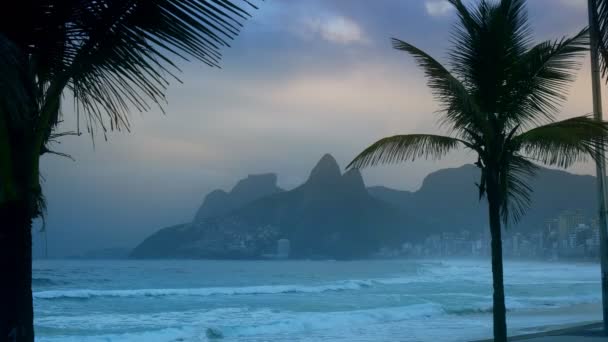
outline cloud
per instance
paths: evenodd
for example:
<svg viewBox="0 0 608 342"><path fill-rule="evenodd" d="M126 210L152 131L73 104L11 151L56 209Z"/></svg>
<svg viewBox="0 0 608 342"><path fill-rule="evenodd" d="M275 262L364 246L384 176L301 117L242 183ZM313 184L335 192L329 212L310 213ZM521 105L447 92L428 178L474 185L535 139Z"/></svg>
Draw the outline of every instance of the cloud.
<svg viewBox="0 0 608 342"><path fill-rule="evenodd" d="M305 19L303 26L303 32L304 36L311 38L319 37L324 40L334 43L342 44L365 43L366 41L364 33L360 26L354 21L348 18L340 16L331 16L320 18L320 17Z"/></svg>
<svg viewBox="0 0 608 342"><path fill-rule="evenodd" d="M577 9L587 9L587 0L560 0L560 3L565 6Z"/></svg>
<svg viewBox="0 0 608 342"><path fill-rule="evenodd" d="M425 8L427 12L430 16L437 17L441 17L445 16L450 13L452 9L452 5L450 5L447 1L443 0L426 0L425 3Z"/></svg>

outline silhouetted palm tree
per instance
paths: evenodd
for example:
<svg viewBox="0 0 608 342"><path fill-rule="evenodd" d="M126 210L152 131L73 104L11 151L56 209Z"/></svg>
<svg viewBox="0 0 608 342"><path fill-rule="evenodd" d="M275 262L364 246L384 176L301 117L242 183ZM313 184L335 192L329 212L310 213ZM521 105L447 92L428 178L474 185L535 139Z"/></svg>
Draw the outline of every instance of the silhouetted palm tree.
<svg viewBox="0 0 608 342"><path fill-rule="evenodd" d="M598 58L598 64L600 67L603 75L608 78L608 0L587 0L589 13L589 27L596 31L597 36L593 37L594 43L593 41L594 48L601 58Z"/></svg>
<svg viewBox="0 0 608 342"><path fill-rule="evenodd" d="M590 45L592 90L593 108L594 118L601 120L603 117L602 109L601 80L600 70L602 67L605 77L608 67L608 0L588 0L588 11L590 34ZM600 249L603 319L604 334L608 333L608 246L606 200L606 168L603 150L599 149L596 152L598 157L596 163L596 169L597 191L598 196Z"/></svg>
<svg viewBox="0 0 608 342"><path fill-rule="evenodd" d="M149 111L151 103L161 105L165 100L163 93L179 69L174 63L175 59L194 58L210 66L217 66L221 56L219 50L238 34L241 24L249 15L245 9L254 6L246 0L19 0L4 4L0 16L0 277L0 340L34 341L31 284L31 221L44 211L39 172L39 156L49 152L49 143L65 133L54 132L61 118L62 102L66 96L74 102L77 116L89 132L129 129L128 111Z"/></svg>
<svg viewBox="0 0 608 342"><path fill-rule="evenodd" d="M449 0L458 13L459 21L453 34L453 46L449 54L450 70L416 47L397 39L393 39L394 48L411 54L423 69L436 99L441 103L441 122L450 132L449 136L420 134L400 135L381 139L366 149L351 162L348 168L359 168L386 163L402 162L419 158L440 158L452 150L462 147L475 153L481 174L478 185L480 200L485 196L488 202L492 257L494 333L494 341L505 341L507 336L503 273L501 229L510 220L518 221L530 204L531 189L526 180L534 175L538 168L533 162L565 168L585 159L597 157L594 153L608 135L608 123L587 117L577 117L561 121L554 121L560 103L565 100L567 87L574 78L579 65L575 59L586 53L589 43L587 29L570 38L533 45L524 0L481 1L475 9L469 9L459 0Z"/></svg>

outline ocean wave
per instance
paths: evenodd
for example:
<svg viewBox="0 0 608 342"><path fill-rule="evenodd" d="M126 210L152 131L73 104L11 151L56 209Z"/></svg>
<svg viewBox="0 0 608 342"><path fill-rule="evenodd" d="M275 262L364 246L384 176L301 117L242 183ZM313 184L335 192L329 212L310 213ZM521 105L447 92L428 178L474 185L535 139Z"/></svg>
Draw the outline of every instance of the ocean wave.
<svg viewBox="0 0 608 342"><path fill-rule="evenodd" d="M123 289L111 290L77 289L38 291L33 293L34 298L41 299L86 299L98 297L151 297L174 296L203 296L226 295L245 295L295 293L320 293L334 291L339 291L358 290L372 286L372 282L363 280L350 280L326 284L305 286L303 285L268 285L241 287L219 287L197 288L152 289Z"/></svg>
<svg viewBox="0 0 608 342"><path fill-rule="evenodd" d="M419 283L433 282L432 279L426 276L408 276L406 277L400 277L344 280L324 284L308 285L296 285L292 284L284 285L268 285L237 287L221 287L187 288L145 289L121 289L111 290L89 289L73 289L38 291L33 294L34 298L43 299L86 299L98 297L151 297L174 296L203 296L226 295L244 295L294 293L316 293L360 290L381 285L389 286L394 285L403 285Z"/></svg>
<svg viewBox="0 0 608 342"><path fill-rule="evenodd" d="M480 314L491 314L493 310L492 296L487 296L488 300L486 301L481 301L473 303L465 304L458 308L453 308L445 310L447 314L460 316ZM531 309L538 307L534 305L529 303L524 303L517 299L510 298L506 298L505 303L507 312L517 311Z"/></svg>
<svg viewBox="0 0 608 342"><path fill-rule="evenodd" d="M53 286L64 285L68 283L64 281L51 280L53 279L47 278L37 277L33 277L32 280L32 285L35 286Z"/></svg>
<svg viewBox="0 0 608 342"><path fill-rule="evenodd" d="M485 314L492 313L493 309L492 305L488 305L490 306L477 307L467 308L445 310L449 314L460 316L468 315L481 314ZM511 311L508 308L507 311Z"/></svg>
<svg viewBox="0 0 608 342"><path fill-rule="evenodd" d="M601 295L580 295L578 296L532 296L508 297L505 299L506 303L506 308L508 312L519 311L525 311L552 308L563 308L583 304L599 303L601 299ZM485 314L492 313L493 309L492 296L476 295L468 295L472 298L476 297L485 300L472 303L466 304L458 308L454 308L446 309L446 313L459 316L477 314Z"/></svg>
<svg viewBox="0 0 608 342"><path fill-rule="evenodd" d="M582 304L601 303L601 294L593 294L570 296L534 296L522 297L521 300L524 300L530 303L530 305L536 308L543 306L568 306Z"/></svg>
<svg viewBox="0 0 608 342"><path fill-rule="evenodd" d="M366 280L372 284L389 285L403 285L420 283L424 283L433 282L433 279L427 276L421 276L416 275L416 276L399 277L387 278L377 278Z"/></svg>
<svg viewBox="0 0 608 342"><path fill-rule="evenodd" d="M72 334L87 332L86 341L205 341L205 331L210 328L221 333L229 341L287 340L295 336L307 336L309 341L321 340L319 336L326 337L326 340L335 340L336 336L367 334L377 340L387 340L391 336L387 334L396 326L417 327L422 330L430 322L459 322L455 325L480 321L475 315L490 317L492 311L491 300L473 303L468 306L450 309L437 303L431 302L401 306L338 311L295 311L264 308L254 309L242 307L203 310L145 313L71 315L55 316L36 319L36 327L57 329L57 339L41 339L41 341L69 341ZM508 299L507 304L508 309L517 311L528 307L528 303L522 303ZM81 335L71 340L77 341L85 339ZM112 331L112 333L94 335L103 331ZM447 340L448 335L442 335L441 340ZM133 329L146 329L137 333ZM345 338L340 341L349 341Z"/></svg>
<svg viewBox="0 0 608 342"><path fill-rule="evenodd" d="M425 321L431 317L445 315L445 310L438 304L428 303L403 306L344 311L322 312L273 312L269 310L262 310L255 313L258 319L253 318L254 324L232 328L226 327L218 329L228 337L263 336L275 336L287 333L311 333L326 330L356 329L358 327L369 327L375 324L383 324L416 320Z"/></svg>
<svg viewBox="0 0 608 342"><path fill-rule="evenodd" d="M199 342L204 341L197 336L196 332L191 329L171 328L166 328L164 329L152 329L147 331L109 334L99 335L65 335L41 337L36 336L36 340L42 342L80 342L84 340L88 342L106 342L110 341L115 342L128 342L135 341L158 342Z"/></svg>
<svg viewBox="0 0 608 342"><path fill-rule="evenodd" d="M305 334L312 336L331 331L331 335L340 331L346 332L352 329L367 328L377 324L388 324L407 321L425 322L429 318L446 314L441 306L433 303L426 303L406 306L388 307L343 311L316 312L280 311L266 308L253 310L245 308L215 309L206 311L168 312L149 314L125 314L113 315L107 314L99 315L50 317L46 319L36 319L36 327L56 328L57 338L44 341L67 341L76 327L79 332L90 332L108 330L128 331L136 327L147 327L148 331L117 333L85 336L87 341L204 341L207 329L211 329L222 334L229 341L267 338L281 336L281 340L287 340L289 336ZM83 336L71 340L82 340Z"/></svg>
<svg viewBox="0 0 608 342"><path fill-rule="evenodd" d="M505 285L516 285L520 286L533 285L544 285L548 283L562 285L592 285L600 283L599 275L599 266L595 264L550 264L538 262L506 262L504 266L504 277ZM479 284L492 284L491 264L482 264L476 261L452 261L449 262L421 263L419 275L425 275L437 283L460 281L466 281Z"/></svg>

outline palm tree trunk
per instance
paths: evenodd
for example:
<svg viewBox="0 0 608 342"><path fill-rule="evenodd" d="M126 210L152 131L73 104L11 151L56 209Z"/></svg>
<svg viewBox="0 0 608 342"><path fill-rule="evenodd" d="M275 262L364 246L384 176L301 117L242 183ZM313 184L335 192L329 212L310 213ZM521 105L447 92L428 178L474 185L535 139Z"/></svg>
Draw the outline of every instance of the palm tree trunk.
<svg viewBox="0 0 608 342"><path fill-rule="evenodd" d="M0 165L3 169L1 173L2 181L0 188L0 273L0 337L0 341L21 342L34 342L32 283L32 221L36 206L37 192L39 188L38 175L39 153L33 153L28 143L31 139L21 132L10 131L7 124L6 117L0 117L0 141Z"/></svg>
<svg viewBox="0 0 608 342"><path fill-rule="evenodd" d="M503 262L502 247L501 228L500 205L500 199L498 191L498 184L490 180L488 183L488 198L491 240L492 267L493 281L493 318L494 342L507 342L506 312L503 273ZM499 177L489 177L496 180Z"/></svg>
<svg viewBox="0 0 608 342"><path fill-rule="evenodd" d="M599 216L600 252L603 313L603 320L604 334L608 333L608 245L607 222L605 172L604 150L598 149L596 152L596 169L597 189ZM590 46L592 82L593 110L595 119L602 120L602 107L599 58L598 39L598 19L595 11L596 5L595 0L588 0L588 7L591 48Z"/></svg>
<svg viewBox="0 0 608 342"><path fill-rule="evenodd" d="M33 315L33 305L31 288L32 270L32 246L31 233L32 221L30 207L26 200L20 201L8 201L0 204L0 221L1 225L0 238L0 269L3 274L0 283L0 340L15 342L34 342Z"/></svg>

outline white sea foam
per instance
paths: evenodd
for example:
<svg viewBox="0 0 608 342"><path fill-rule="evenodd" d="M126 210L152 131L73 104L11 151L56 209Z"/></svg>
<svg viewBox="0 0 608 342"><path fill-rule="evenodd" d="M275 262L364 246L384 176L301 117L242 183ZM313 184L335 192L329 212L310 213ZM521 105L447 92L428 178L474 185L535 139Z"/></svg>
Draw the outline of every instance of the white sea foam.
<svg viewBox="0 0 608 342"><path fill-rule="evenodd" d="M510 262L505 264L504 271L504 280L506 285L531 285L558 284L568 285L585 284L600 284L598 264L550 264L538 262ZM455 261L449 262L423 263L419 272L419 281L429 280L436 283L460 281L467 281L480 284L492 284L491 267L490 263L481 263L477 261Z"/></svg>
<svg viewBox="0 0 608 342"><path fill-rule="evenodd" d="M488 313L490 306L488 302L484 302L459 312L447 312L441 305L434 303L427 303L402 306L342 311L305 312L264 309L232 308L203 311L166 312L154 314L92 314L88 316L60 316L45 320L37 320L36 324L40 327L63 329L76 329L89 332L86 336L87 341L105 341L120 342L133 341L168 342L181 341L185 342L208 341L205 332L209 327L222 333L225 341L279 341L296 339L300 341L318 341L387 340L394 336L401 336L400 341L417 341L421 338L445 341L463 341L478 333L480 338L491 320L489 314L485 323L478 315L467 317L468 314ZM64 341L82 341L84 336L74 337L68 334L40 339L47 342ZM138 326L139 330L122 333L108 333L95 335L94 331L100 332L115 329L128 331ZM475 331L466 331L467 327L475 328ZM435 331L432 326L441 327Z"/></svg>
<svg viewBox="0 0 608 342"><path fill-rule="evenodd" d="M36 318L36 326L45 328L87 331L94 329L108 330L117 329L125 330L136 329L156 330L160 328L183 329L190 327L197 327L197 331L211 327L217 327L225 334L235 336L252 336L260 334L273 334L306 332L307 333L319 330L341 328L360 325L381 324L403 321L410 321L419 319L433 320L443 317L461 317L471 315L492 313L492 297L483 295L476 296L470 295L472 301L464 302L456 307L449 307L436 302L430 302L401 306L321 312L266 309L252 309L245 307L224 308L209 310L168 311L151 313L93 313L85 315L56 315ZM507 298L507 307L510 312L542 308L543 301L558 306L565 306L582 303L595 302L599 299L592 296L573 297L537 297ZM459 293L446 294L456 297L463 295Z"/></svg>
<svg viewBox="0 0 608 342"><path fill-rule="evenodd" d="M197 334L193 329L171 328L167 328L165 329L157 329L140 332L120 333L114 334L92 335L84 337L87 342L132 342L136 341L157 342L198 342L207 341L203 334ZM37 338L37 341L44 342L82 342L83 340L83 336L60 335L56 336Z"/></svg>
<svg viewBox="0 0 608 342"><path fill-rule="evenodd" d="M361 328L376 324L382 324L413 320L418 319L423 320L446 314L441 305L429 303L405 306L331 312L274 312L269 310L259 311L253 315L253 324L225 330L227 336L249 336L280 335L284 333L311 333L321 330L336 330Z"/></svg>
<svg viewBox="0 0 608 342"><path fill-rule="evenodd" d="M337 331L346 331L378 324L387 324L415 320L423 321L431 317L446 314L438 304L427 303L407 306L328 312L309 312L279 311L267 309L251 310L244 308L220 309L195 312L166 312L161 314L139 315L92 315L84 317L64 316L36 321L37 326L58 329L70 329L77 328L84 331L115 328L130 329L134 327L148 327L147 331L118 334L91 335L85 338L89 341L206 341L205 332L209 327L219 331L230 341L243 340L253 337L276 336L285 336L285 334L318 334L328 330ZM62 335L55 338L42 339L46 341L71 341L69 335Z"/></svg>
<svg viewBox="0 0 608 342"><path fill-rule="evenodd" d="M41 299L85 299L97 297L151 297L174 296L203 296L226 295L244 295L267 294L294 293L319 293L331 291L336 291L357 290L371 286L371 282L363 280L349 280L332 283L306 286L307 285L269 285L238 287L217 287L195 288L153 289L122 289L112 290L80 289L60 290L38 291L33 293L34 298Z"/></svg>

